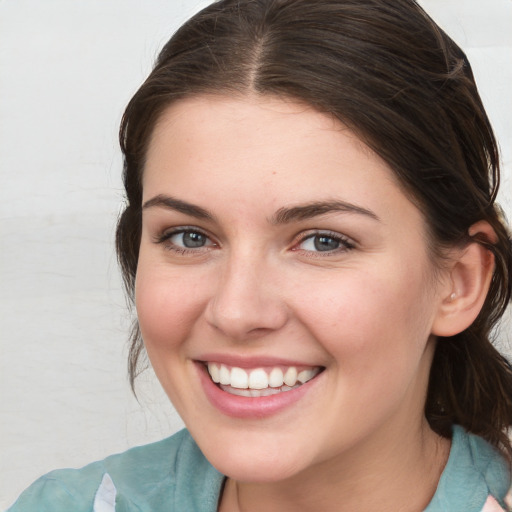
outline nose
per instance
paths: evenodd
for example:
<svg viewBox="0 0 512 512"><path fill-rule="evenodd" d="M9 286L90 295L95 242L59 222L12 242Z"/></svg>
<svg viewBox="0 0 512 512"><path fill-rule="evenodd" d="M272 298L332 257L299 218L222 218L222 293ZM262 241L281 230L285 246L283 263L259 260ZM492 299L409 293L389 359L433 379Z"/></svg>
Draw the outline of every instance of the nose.
<svg viewBox="0 0 512 512"><path fill-rule="evenodd" d="M206 308L206 318L210 325L227 337L235 341L242 341L257 338L266 334L276 331L285 325L288 319L288 311L286 305L279 292L279 282L278 269L274 268L262 258L258 258L253 255L233 257L226 261L221 271L213 294Z"/></svg>

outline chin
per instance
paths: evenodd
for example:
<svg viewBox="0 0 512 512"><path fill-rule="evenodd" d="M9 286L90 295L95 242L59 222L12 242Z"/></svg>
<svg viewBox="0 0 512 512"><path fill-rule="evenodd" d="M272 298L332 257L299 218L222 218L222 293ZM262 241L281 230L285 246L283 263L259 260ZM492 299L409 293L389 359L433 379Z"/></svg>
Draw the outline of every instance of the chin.
<svg viewBox="0 0 512 512"><path fill-rule="evenodd" d="M238 442L234 438L231 443L222 444L218 439L213 441L211 446L200 446L206 457L217 470L228 477L238 481L258 483L264 483L281 481L291 477L305 469L305 458L298 446L282 447L276 447L273 442L266 446L264 442Z"/></svg>
<svg viewBox="0 0 512 512"><path fill-rule="evenodd" d="M231 460L229 461L223 461L219 464L215 464L216 461L210 461L221 473L232 479L240 482L261 483L270 483L283 481L294 476L303 469L292 463L288 464L284 460L276 464L275 460L257 461Z"/></svg>

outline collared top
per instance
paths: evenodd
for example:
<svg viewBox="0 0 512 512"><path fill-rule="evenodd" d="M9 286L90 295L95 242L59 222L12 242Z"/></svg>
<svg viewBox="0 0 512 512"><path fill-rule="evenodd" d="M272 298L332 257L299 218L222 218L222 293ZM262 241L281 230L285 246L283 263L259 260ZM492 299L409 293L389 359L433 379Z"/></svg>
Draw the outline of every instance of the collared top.
<svg viewBox="0 0 512 512"><path fill-rule="evenodd" d="M66 469L54 471L42 477L26 490L7 512L216 512L220 495L225 477L208 462L186 429L172 436L159 442L131 449L123 453L111 456L80 469ZM487 512L506 511L505 497L510 487L510 477L508 466L501 454L484 440L467 432L460 427L454 426L449 458L438 485L437 492L424 512ZM406 504L397 504L397 510Z"/></svg>

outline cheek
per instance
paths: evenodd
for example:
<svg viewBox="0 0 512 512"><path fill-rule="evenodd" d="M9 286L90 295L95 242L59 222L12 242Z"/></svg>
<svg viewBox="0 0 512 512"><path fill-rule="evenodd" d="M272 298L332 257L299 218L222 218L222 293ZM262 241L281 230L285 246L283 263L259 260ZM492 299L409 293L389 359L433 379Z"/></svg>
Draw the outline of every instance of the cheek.
<svg viewBox="0 0 512 512"><path fill-rule="evenodd" d="M163 269L159 269L157 265L147 265L141 264L138 269L136 283L135 300L139 324L144 342L149 351L171 349L180 344L184 337L191 327L195 318L200 314L201 304L200 287L197 286L197 278L187 278L187 273L174 275Z"/></svg>
<svg viewBox="0 0 512 512"><path fill-rule="evenodd" d="M432 297L420 271L413 269L399 273L386 273L381 267L379 272L370 273L356 272L325 283L321 286L309 286L308 300L301 305L302 320L344 373L360 373L369 375L374 372L389 376L395 370L413 362L421 357L429 336L432 317Z"/></svg>
<svg viewBox="0 0 512 512"><path fill-rule="evenodd" d="M399 285L392 280L365 279L361 275L359 279L346 281L328 294L324 288L323 298L317 296L308 301L310 314L308 325L312 334L330 356L332 393L340 407L333 414L335 426L350 410L352 419L356 424L360 421L368 426L377 424L384 418L403 407L422 408L431 360L431 351L427 349L430 331L424 317L428 295L422 287L420 279L406 279ZM315 310L311 309L311 304L315 304Z"/></svg>

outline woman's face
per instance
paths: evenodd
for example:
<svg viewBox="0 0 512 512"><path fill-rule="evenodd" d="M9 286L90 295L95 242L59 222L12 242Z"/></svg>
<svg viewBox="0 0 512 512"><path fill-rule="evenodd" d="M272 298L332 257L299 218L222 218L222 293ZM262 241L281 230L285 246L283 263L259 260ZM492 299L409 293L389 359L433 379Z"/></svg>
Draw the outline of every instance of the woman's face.
<svg viewBox="0 0 512 512"><path fill-rule="evenodd" d="M432 330L442 298L440 279L427 255L426 229L421 214L396 183L388 166L342 124L301 104L266 97L241 99L202 96L178 102L167 109L156 127L148 151L143 180L143 225L136 284L136 303L140 327L147 351L159 380L203 452L222 473L244 481L273 481L283 479L322 465L348 464L384 449L395 450L409 434L427 425L422 415L434 343Z"/></svg>

